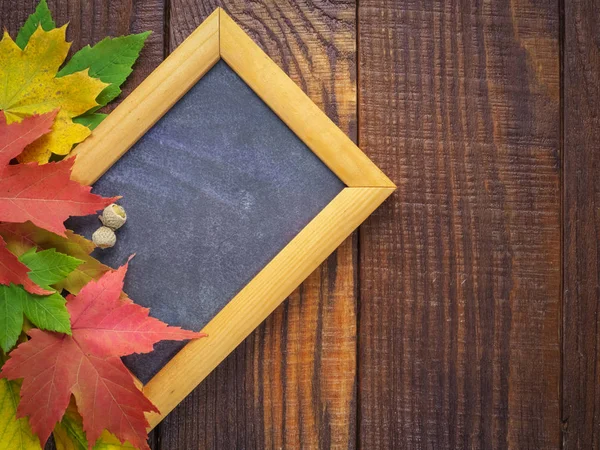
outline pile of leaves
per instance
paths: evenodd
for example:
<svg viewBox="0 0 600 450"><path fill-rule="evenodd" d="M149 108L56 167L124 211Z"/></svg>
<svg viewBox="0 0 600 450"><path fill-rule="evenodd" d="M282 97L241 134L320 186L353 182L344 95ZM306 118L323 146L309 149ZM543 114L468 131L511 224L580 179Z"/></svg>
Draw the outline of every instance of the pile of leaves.
<svg viewBox="0 0 600 450"><path fill-rule="evenodd" d="M58 449L127 448L148 449L145 412L158 411L136 386L134 378L121 361L121 357L129 354L150 352L157 341L199 338L202 334L171 327L149 316L149 311L137 305L122 292L127 264L114 271L92 257L93 243L65 228L64 222L68 217L92 214L118 199L102 197L91 193L91 189L70 179L74 158L65 158L76 144L82 142L105 116L97 110L117 97L149 33L104 39L94 46L82 48L64 65L70 45L66 40L66 26L57 29L46 3L42 0L13 40L6 31L0 44L0 156L0 449L38 449L53 434Z"/></svg>

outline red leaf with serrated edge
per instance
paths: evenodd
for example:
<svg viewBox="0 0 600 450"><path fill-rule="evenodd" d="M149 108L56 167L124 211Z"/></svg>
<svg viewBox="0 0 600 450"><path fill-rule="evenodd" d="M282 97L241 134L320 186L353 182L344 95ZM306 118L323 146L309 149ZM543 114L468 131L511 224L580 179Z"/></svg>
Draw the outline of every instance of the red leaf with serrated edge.
<svg viewBox="0 0 600 450"><path fill-rule="evenodd" d="M104 274L99 280L88 283L77 296L69 296L67 306L71 316L72 332L70 336L33 329L28 332L31 339L12 350L10 358L3 368L2 375L10 379L22 378L21 399L18 410L19 417L29 416L31 426L42 442L46 441L55 425L62 417L69 403L70 393L74 394L83 422L90 450L105 428L123 441L128 441L138 448L148 449L146 428L148 424L143 411L158 411L135 385L133 378L118 356L151 351L154 344L161 340L179 340L203 337L203 334L170 327L154 318L148 317L148 309L135 304L129 299L120 299L127 264L115 271Z"/></svg>
<svg viewBox="0 0 600 450"><path fill-rule="evenodd" d="M70 173L75 160L71 158L57 163L51 163L40 166L35 163L12 165L6 166L0 178L0 221L16 223L21 223L29 220L36 225L64 237L66 230L63 223L68 217L88 215L102 209L120 197L104 198L91 193L91 187L82 185L70 179Z"/></svg>
<svg viewBox="0 0 600 450"><path fill-rule="evenodd" d="M73 334L86 350L98 356L124 356L134 353L146 353L152 351L154 344L162 340L182 340L198 338L206 335L189 331L176 327L171 327L157 319L149 317L150 310L133 303L128 297L116 302L119 297L123 288L123 281L127 268L127 264L114 271L106 274L96 282L90 282L75 296L69 294L67 306L71 319Z"/></svg>
<svg viewBox="0 0 600 450"><path fill-rule="evenodd" d="M32 116L24 119L19 123L15 123L7 125L4 113L0 112L0 172L14 158L21 154L26 146L32 143L42 136L50 131L58 111L56 110L45 114Z"/></svg>
<svg viewBox="0 0 600 450"><path fill-rule="evenodd" d="M62 417L69 403L71 392L75 397L79 411L83 418L90 450L103 430L107 429L121 439L129 441L138 448L148 449L146 430L148 424L143 411L157 411L156 407L149 401L135 385L131 374L118 357L100 358L85 352L74 337L33 329L28 332L31 340L21 345L11 353L11 357L4 367L3 374L10 378L24 377L18 411L18 417L28 416L32 429L39 437L42 443L47 440L55 425Z"/></svg>
<svg viewBox="0 0 600 450"><path fill-rule="evenodd" d="M0 284L9 285L12 283L17 285L20 284L30 293L41 295L47 295L53 293L50 291L46 291L34 283L28 276L29 268L19 261L17 257L6 248L6 243L2 237L0 237Z"/></svg>

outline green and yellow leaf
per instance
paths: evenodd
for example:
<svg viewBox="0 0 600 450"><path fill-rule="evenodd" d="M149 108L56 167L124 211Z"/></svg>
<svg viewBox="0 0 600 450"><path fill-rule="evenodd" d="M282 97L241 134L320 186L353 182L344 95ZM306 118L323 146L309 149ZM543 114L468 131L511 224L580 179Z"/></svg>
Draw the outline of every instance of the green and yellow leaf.
<svg viewBox="0 0 600 450"><path fill-rule="evenodd" d="M19 392L20 388L19 383L0 378L0 450L41 450L41 446L39 440L32 432L27 418L16 419L16 412L19 401Z"/></svg>
<svg viewBox="0 0 600 450"><path fill-rule="evenodd" d="M47 4L46 0L41 0L36 8L35 12L29 16L25 23L19 31L15 42L21 49L25 48L31 36L40 25L44 31L50 31L56 27L55 23L52 18L52 16Z"/></svg>

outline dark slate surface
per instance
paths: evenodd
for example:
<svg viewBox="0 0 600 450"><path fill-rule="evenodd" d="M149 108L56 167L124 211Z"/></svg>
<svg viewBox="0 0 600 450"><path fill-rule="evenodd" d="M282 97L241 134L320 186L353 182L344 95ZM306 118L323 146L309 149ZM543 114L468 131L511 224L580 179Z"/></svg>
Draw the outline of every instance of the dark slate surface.
<svg viewBox="0 0 600 450"><path fill-rule="evenodd" d="M117 232L118 246L108 250L96 250L95 256L113 268L122 264L134 253L124 289L135 302L151 308L151 314L170 324L200 330L324 207L343 189L344 185L286 126L224 62L219 62L123 157L94 185L94 192L107 196L123 195L121 202L128 214L128 223ZM182 347L182 343L164 342L156 346L154 353L125 357L126 365L145 383ZM69 227L89 238L99 224L95 216L70 221Z"/></svg>

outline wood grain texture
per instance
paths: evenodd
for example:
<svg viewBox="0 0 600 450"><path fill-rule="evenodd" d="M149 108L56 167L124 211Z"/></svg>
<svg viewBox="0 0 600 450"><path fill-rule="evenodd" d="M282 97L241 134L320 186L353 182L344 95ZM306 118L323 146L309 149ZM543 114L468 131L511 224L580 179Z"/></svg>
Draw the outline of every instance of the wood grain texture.
<svg viewBox="0 0 600 450"><path fill-rule="evenodd" d="M563 449L600 449L600 349L599 345L600 309L598 288L600 281L599 250L600 232L600 180L598 176L600 169L600 84L600 9L596 1L565 1L564 54L564 172L563 180L564 212L563 256L564 260L563 339Z"/></svg>
<svg viewBox="0 0 600 450"><path fill-rule="evenodd" d="M350 238L272 315L177 408L159 426L161 449L232 448L299 448L355 448L356 352L356 284L355 275L356 245ZM278 65L354 140L356 133L355 5L353 1L228 1L170 0L170 49L174 48L218 6L222 6Z"/></svg>
<svg viewBox="0 0 600 450"><path fill-rule="evenodd" d="M164 0L95 0L91 2L83 0L48 0L48 5L58 26L68 22L67 39L73 42L69 56L85 45L92 45L107 36L116 36L149 30L154 31L147 40L131 75L123 86L123 94L104 110L107 112L112 109L163 60L165 43L164 36ZM7 29L13 38L27 18L35 9L38 0L0 0L0 27ZM49 442L47 449L54 449L53 443ZM151 435L150 442L154 445L155 436Z"/></svg>
<svg viewBox="0 0 600 450"><path fill-rule="evenodd" d="M559 14L557 1L460 1L366 0L359 2L359 145L399 187L395 195L360 230L359 439L363 449L556 448L560 446L559 378L560 374L560 207Z"/></svg>

